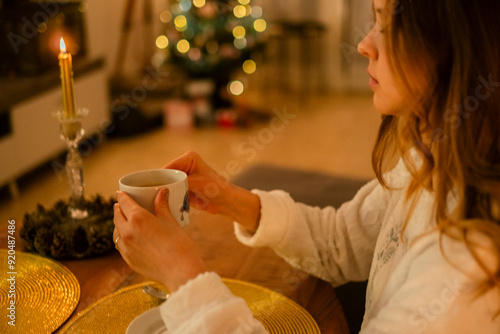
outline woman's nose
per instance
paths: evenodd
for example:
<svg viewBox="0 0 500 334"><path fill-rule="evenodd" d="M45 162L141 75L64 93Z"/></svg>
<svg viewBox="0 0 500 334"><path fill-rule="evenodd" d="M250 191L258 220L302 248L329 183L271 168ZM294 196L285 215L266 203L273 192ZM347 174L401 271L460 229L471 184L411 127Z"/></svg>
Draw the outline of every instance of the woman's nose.
<svg viewBox="0 0 500 334"><path fill-rule="evenodd" d="M363 40L358 43L357 49L358 51L361 55L370 59L376 59L377 55L377 50L373 42L372 38L371 33L370 33L365 36Z"/></svg>

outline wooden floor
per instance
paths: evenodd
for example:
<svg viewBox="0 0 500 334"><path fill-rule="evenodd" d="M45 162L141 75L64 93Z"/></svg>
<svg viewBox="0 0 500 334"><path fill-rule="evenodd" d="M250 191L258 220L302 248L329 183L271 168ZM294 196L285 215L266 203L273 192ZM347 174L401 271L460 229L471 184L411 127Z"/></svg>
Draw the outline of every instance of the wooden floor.
<svg viewBox="0 0 500 334"><path fill-rule="evenodd" d="M87 196L98 193L106 197L114 196L120 176L140 169L157 168L188 150L198 151L210 165L217 170L234 176L249 166L262 163L329 173L341 176L373 178L370 162L370 154L380 117L373 109L371 94L325 95L309 95L305 98L299 94L266 94L261 91L254 93L246 93L238 99L240 103L271 112L272 121L241 129L227 129L207 128L187 130L173 130L162 128L143 135L122 139L105 140L96 147L86 152L84 158L84 174ZM69 191L66 181L58 170L51 169L50 164L24 178L19 182L20 195L14 199L4 190L0 196L0 225L12 218L21 223L24 213L34 211L38 202L49 208L58 199L68 197Z"/></svg>

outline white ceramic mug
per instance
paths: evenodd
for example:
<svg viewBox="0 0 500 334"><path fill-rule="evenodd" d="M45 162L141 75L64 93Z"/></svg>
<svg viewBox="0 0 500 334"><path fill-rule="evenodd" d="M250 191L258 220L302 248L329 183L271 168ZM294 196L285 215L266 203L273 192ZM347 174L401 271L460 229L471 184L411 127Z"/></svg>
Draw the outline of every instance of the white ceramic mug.
<svg viewBox="0 0 500 334"><path fill-rule="evenodd" d="M128 194L140 205L152 213L154 213L154 201L159 191L164 188L169 188L169 206L172 213L177 222L183 227L189 223L189 203L187 174L179 170L167 169L151 169L136 172L123 176L119 181L119 189Z"/></svg>

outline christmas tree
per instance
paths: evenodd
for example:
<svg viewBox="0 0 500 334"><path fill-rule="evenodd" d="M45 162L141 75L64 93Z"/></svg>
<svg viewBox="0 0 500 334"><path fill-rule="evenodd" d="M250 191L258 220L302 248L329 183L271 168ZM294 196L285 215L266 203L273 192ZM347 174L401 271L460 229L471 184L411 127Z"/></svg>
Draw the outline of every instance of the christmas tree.
<svg viewBox="0 0 500 334"><path fill-rule="evenodd" d="M226 87L234 71L241 69L246 73L251 74L256 70L256 63L253 57L263 44L264 37L262 33L266 30L266 22L262 17L262 7L250 5L251 0L176 0L169 9L160 13L160 19L165 25L164 31L156 40L156 45L161 52L159 53L162 61L177 65L187 73L190 78L210 78L215 84L215 104L223 103L217 93L221 87Z"/></svg>

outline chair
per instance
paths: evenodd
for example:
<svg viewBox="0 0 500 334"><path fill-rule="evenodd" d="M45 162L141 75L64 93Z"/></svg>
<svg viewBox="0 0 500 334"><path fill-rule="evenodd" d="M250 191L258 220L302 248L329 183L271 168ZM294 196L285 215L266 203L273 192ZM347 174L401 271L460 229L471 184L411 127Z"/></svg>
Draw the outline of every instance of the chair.
<svg viewBox="0 0 500 334"><path fill-rule="evenodd" d="M279 4L279 2L273 2L270 15L275 17L269 18L268 42L266 56L270 70L274 71L273 75L277 82L270 82L277 84L278 88L288 91L298 90L299 93L318 92L325 84L322 54L322 47L327 31L327 26L316 18L318 14L318 1L312 1L298 0L298 1Z"/></svg>

